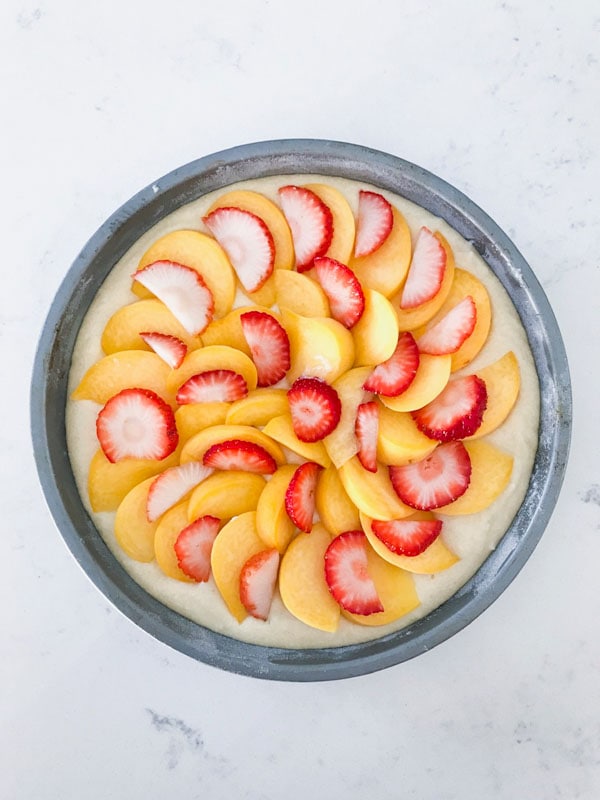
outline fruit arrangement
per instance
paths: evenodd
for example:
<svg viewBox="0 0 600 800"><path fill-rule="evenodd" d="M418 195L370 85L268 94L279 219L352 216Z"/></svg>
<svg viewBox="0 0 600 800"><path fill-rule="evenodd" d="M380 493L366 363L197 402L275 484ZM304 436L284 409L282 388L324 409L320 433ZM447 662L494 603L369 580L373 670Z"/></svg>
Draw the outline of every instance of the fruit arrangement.
<svg viewBox="0 0 600 800"><path fill-rule="evenodd" d="M378 626L397 620L420 605L413 576L449 570L458 558L444 540L445 517L477 514L499 498L510 480L514 458L485 439L510 415L520 390L520 366L512 350L473 373L468 365L485 347L493 317L488 289L476 276L456 265L452 249L441 233L424 227L412 232L399 210L379 192L360 188L352 206L342 191L327 183L281 184L275 201L256 191L238 188L220 195L194 229L174 230L156 239L143 255L132 278L132 301L109 316L100 341L105 354L87 370L71 398L98 404L96 431L99 446L89 464L88 495L93 512L113 511L116 542L132 560L156 563L168 578L188 583L214 582L230 614L241 623L247 616L267 621L276 591L290 615L321 631L336 631L341 616L364 626Z"/></svg>

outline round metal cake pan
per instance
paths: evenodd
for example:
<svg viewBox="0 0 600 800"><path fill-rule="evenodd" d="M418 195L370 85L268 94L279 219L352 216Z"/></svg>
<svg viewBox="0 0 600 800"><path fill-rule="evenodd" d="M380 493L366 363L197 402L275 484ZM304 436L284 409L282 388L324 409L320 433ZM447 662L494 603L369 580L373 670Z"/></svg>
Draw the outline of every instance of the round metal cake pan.
<svg viewBox="0 0 600 800"><path fill-rule="evenodd" d="M430 172L395 156L353 144L332 141L295 139L247 144L200 158L153 182L118 209L89 240L65 276L48 313L36 354L31 385L31 423L33 444L40 480L52 515L70 551L97 587L122 613L159 640L200 661L236 673L268 679L292 681L319 681L347 678L389 667L428 651L469 624L503 592L524 565L544 531L559 495L568 456L572 414L570 380L565 350L554 314L536 277L516 246L489 216L463 194ZM401 195L443 219L475 247L509 293L524 325L535 362L540 386L541 407L539 441L530 483L524 500L505 535L474 576L445 603L409 627L366 643L339 647L299 650L251 645L211 631L170 610L135 583L110 552L84 508L75 483L67 451L65 421L68 376L74 344L83 319L94 296L113 265L145 231L180 206L237 181L293 173L315 173L366 182Z"/></svg>

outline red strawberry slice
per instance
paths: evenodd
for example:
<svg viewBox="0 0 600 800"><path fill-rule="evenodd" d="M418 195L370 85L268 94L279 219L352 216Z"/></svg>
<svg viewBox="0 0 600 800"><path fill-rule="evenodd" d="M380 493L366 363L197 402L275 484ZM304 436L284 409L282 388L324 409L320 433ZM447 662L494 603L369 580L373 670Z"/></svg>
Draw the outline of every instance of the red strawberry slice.
<svg viewBox="0 0 600 800"><path fill-rule="evenodd" d="M202 219L226 253L245 291L251 293L259 289L273 272L275 253L275 248L272 234L261 218L248 211L232 207L221 207Z"/></svg>
<svg viewBox="0 0 600 800"><path fill-rule="evenodd" d="M192 268L170 261L157 261L136 272L132 277L162 301L190 334L195 335L202 333L211 321L214 313L214 299L212 293L198 272Z"/></svg>
<svg viewBox="0 0 600 800"><path fill-rule="evenodd" d="M315 506L315 496L318 474L321 469L320 465L313 462L305 462L298 467L291 479L285 494L285 505L286 511L291 520L300 530L309 533L312 529Z"/></svg>
<svg viewBox="0 0 600 800"><path fill-rule="evenodd" d="M140 337L151 347L153 351L163 359L171 368L175 369L180 366L187 352L187 346L182 340L175 336L158 332L140 332Z"/></svg>
<svg viewBox="0 0 600 800"><path fill-rule="evenodd" d="M367 542L364 532L358 530L341 533L332 540L325 553L325 577L330 593L342 608L351 613L363 615L370 615L384 610L375 585L368 573Z"/></svg>
<svg viewBox="0 0 600 800"><path fill-rule="evenodd" d="M401 296L400 305L402 309L414 308L426 302L436 295L442 283L446 266L446 253L439 239L424 225L420 230L417 238L408 274Z"/></svg>
<svg viewBox="0 0 600 800"><path fill-rule="evenodd" d="M470 482L471 472L471 462L467 451L461 441L453 441L439 445L429 456L420 461L401 466L389 466L389 472L391 481L395 491L406 505L419 510L429 510L441 507L455 500L465 492Z"/></svg>
<svg viewBox="0 0 600 800"><path fill-rule="evenodd" d="M476 375L469 375L451 380L437 397L424 407L411 413L418 427L428 437L444 442L467 437L475 433L480 426L487 403L487 392L485 382Z"/></svg>
<svg viewBox="0 0 600 800"><path fill-rule="evenodd" d="M324 257L316 257L313 261L317 278L329 300L332 317L349 329L355 325L363 314L365 305L365 297L360 283L350 268L332 258Z"/></svg>
<svg viewBox="0 0 600 800"><path fill-rule="evenodd" d="M365 382L364 389L381 395L392 397L400 395L410 386L416 374L420 360L418 347L411 333L407 331L400 334L396 348L392 356L384 362L376 366Z"/></svg>
<svg viewBox="0 0 600 800"><path fill-rule="evenodd" d="M248 392L247 384L243 376L231 370L223 369L209 370L192 376L179 388L176 398L178 405L205 402L231 402L246 396Z"/></svg>
<svg viewBox="0 0 600 800"><path fill-rule="evenodd" d="M333 431L338 424L341 414L341 403L338 395L334 388L321 379L312 377L301 378L297 379L289 390L287 394L294 431L297 437L303 442L317 442Z"/></svg>
<svg viewBox="0 0 600 800"><path fill-rule="evenodd" d="M97 436L101 447L108 460L113 463L129 457L142 459L163 460L176 449L179 439L174 415L170 406L160 397L150 390L139 388L127 388L110 398L98 414L96 424Z"/></svg>
<svg viewBox="0 0 600 800"><path fill-rule="evenodd" d="M333 216L327 205L313 192L306 188L292 185L287 185L279 189L279 196L282 209L291 230L296 260L296 270L300 273L311 268L314 258L325 254L330 246L333 234Z"/></svg>
<svg viewBox="0 0 600 800"><path fill-rule="evenodd" d="M149 522L155 521L166 511L181 500L196 486L214 471L199 462L190 462L167 469L156 477L150 486L147 497L146 514Z"/></svg>
<svg viewBox="0 0 600 800"><path fill-rule="evenodd" d="M449 311L442 319L423 334L417 341L420 352L432 355L442 355L454 353L460 348L463 343L473 332L477 318L476 306L471 296L467 296Z"/></svg>
<svg viewBox="0 0 600 800"><path fill-rule="evenodd" d="M259 387L271 386L283 378L290 367L290 343L286 331L272 315L264 312L250 311L241 315L240 319L244 336L251 352L252 358L257 369Z"/></svg>
<svg viewBox="0 0 600 800"><path fill-rule="evenodd" d="M239 592L241 602L250 615L258 619L266 620L269 615L276 583L280 559L279 552L274 548L262 551L250 557L245 563L240 573Z"/></svg>
<svg viewBox="0 0 600 800"><path fill-rule="evenodd" d="M379 427L379 407L376 401L370 401L359 405L357 411L355 426L355 434L359 444L359 448L357 455L360 462L365 469L373 473L377 472L377 443Z"/></svg>
<svg viewBox="0 0 600 800"><path fill-rule="evenodd" d="M393 215L392 206L381 194L360 189L359 194L357 227L354 251L354 257L366 256L374 252L385 242L393 227Z"/></svg>
<svg viewBox="0 0 600 800"><path fill-rule="evenodd" d="M198 582L205 582L209 580L211 569L211 557L212 547L220 528L221 521L215 517L206 515L192 522L180 532L175 542L174 547L180 569L189 577Z"/></svg>
<svg viewBox="0 0 600 800"><path fill-rule="evenodd" d="M262 474L271 474L276 471L277 465L273 457L262 447L255 443L237 439L232 439L217 443L208 448L203 457L203 465L221 470L240 470Z"/></svg>
<svg viewBox="0 0 600 800"><path fill-rule="evenodd" d="M398 520L383 521L373 520L371 524L372 531L383 544L393 553L410 557L417 556L426 550L440 534L442 529L442 521L433 519L427 520L398 519Z"/></svg>

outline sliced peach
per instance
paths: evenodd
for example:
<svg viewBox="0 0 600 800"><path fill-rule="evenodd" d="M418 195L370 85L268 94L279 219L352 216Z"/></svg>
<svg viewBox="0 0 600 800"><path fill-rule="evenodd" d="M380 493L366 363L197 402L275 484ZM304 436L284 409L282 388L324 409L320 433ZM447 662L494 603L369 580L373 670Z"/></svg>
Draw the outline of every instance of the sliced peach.
<svg viewBox="0 0 600 800"><path fill-rule="evenodd" d="M184 582L191 583L195 582L180 569L174 547L176 541L181 531L188 525L187 510L187 501L178 504L169 509L160 519L156 528L154 538L154 550L157 563L161 570L169 577Z"/></svg>
<svg viewBox="0 0 600 800"><path fill-rule="evenodd" d="M390 301L383 294L368 288L364 288L365 306L362 316L352 329L355 348L355 366L375 365L387 360L395 351L398 341L398 318L395 310Z"/></svg>
<svg viewBox="0 0 600 800"><path fill-rule="evenodd" d="M335 466L339 467L358 452L358 442L355 435L355 423L358 406L371 396L363 390L363 385L371 371L371 367L359 367L347 371L332 384L341 402L341 416L337 426L323 441L329 457Z"/></svg>
<svg viewBox="0 0 600 800"><path fill-rule="evenodd" d="M210 515L225 520L246 512L256 510L258 500L266 484L265 479L259 474L235 470L214 472L194 489L188 501L187 510L188 521L193 521L201 516Z"/></svg>
<svg viewBox="0 0 600 800"><path fill-rule="evenodd" d="M393 227L388 237L380 247L369 255L357 258L351 257L349 264L363 286L376 290L388 298L393 296L401 287L406 277L410 263L412 248L410 230L403 215L393 206Z"/></svg>
<svg viewBox="0 0 600 800"><path fill-rule="evenodd" d="M300 533L289 545L281 562L279 578L279 589L283 603L289 612L303 623L320 630L332 632L337 629L340 616L340 608L331 595L325 580L324 565L325 552L331 541L331 536L323 525L315 524L310 534Z"/></svg>
<svg viewBox="0 0 600 800"><path fill-rule="evenodd" d="M286 308L299 315L307 317L328 317L330 313L329 301L320 285L306 274L293 271L280 271L275 274L276 301L279 308Z"/></svg>
<svg viewBox="0 0 600 800"><path fill-rule="evenodd" d="M182 464L191 461L201 461L206 451L212 446L220 442L237 439L254 443L264 448L275 460L279 464L284 463L285 459L282 451L278 444L269 436L251 426L223 424L204 429L193 436L182 446L180 460Z"/></svg>
<svg viewBox="0 0 600 800"><path fill-rule="evenodd" d="M438 442L429 438L419 430L410 413L406 412L397 412L382 406L379 415L379 427L377 447L377 457L383 463L389 465L401 465L420 460L429 455L437 447Z"/></svg>
<svg viewBox="0 0 600 800"><path fill-rule="evenodd" d="M252 310L269 313L277 319L277 315L268 308L261 305L246 305L234 309L222 318L213 320L203 333L202 338L204 346L219 345L231 347L241 351L250 357L251 352L244 335L240 319L242 314Z"/></svg>
<svg viewBox="0 0 600 800"><path fill-rule="evenodd" d="M142 562L151 562L155 559L154 538L158 521L149 522L146 513L147 498L149 489L154 480L152 476L130 490L119 505L116 512L114 526L115 537L122 550L134 560Z"/></svg>
<svg viewBox="0 0 600 800"><path fill-rule="evenodd" d="M315 496L316 508L321 521L333 536L346 531L360 529L359 511L349 497L339 477L337 469L333 464L321 471L318 478Z"/></svg>
<svg viewBox="0 0 600 800"><path fill-rule="evenodd" d="M285 495L291 479L296 471L296 466L287 464L280 467L273 475L263 488L256 509L256 530L266 546L276 548L280 553L284 552L296 532L296 528L287 514L285 506Z"/></svg>
<svg viewBox="0 0 600 800"><path fill-rule="evenodd" d="M270 420L263 428L263 432L276 441L285 448L303 459L315 462L326 468L331 462L324 445L322 441L311 443L304 442L298 439L293 428L291 417L289 413L285 413Z"/></svg>
<svg viewBox="0 0 600 800"><path fill-rule="evenodd" d="M234 348L222 345L211 345L189 352L178 369L170 370L167 380L167 389L174 394L191 377L202 372L221 369L230 370L239 374L244 378L249 390L255 389L257 384L257 372L253 361L241 351Z"/></svg>
<svg viewBox="0 0 600 800"><path fill-rule="evenodd" d="M404 392L396 397L386 397L380 394L379 399L389 409L400 412L407 412L421 408L434 399L444 388L448 382L451 372L451 355L436 356L424 354L420 354L419 366L412 382Z"/></svg>
<svg viewBox="0 0 600 800"><path fill-rule="evenodd" d="M462 515L476 513L483 510L492 504L502 493L508 485L511 475L514 460L512 456L483 440L463 442L470 456L472 469L470 483L465 493L455 501L438 509L438 513L442 515Z"/></svg>
<svg viewBox="0 0 600 800"><path fill-rule="evenodd" d="M191 403L181 406L175 411L175 417L179 438L180 444L184 443L197 433L206 428L225 423L230 404L226 402L216 402Z"/></svg>
<svg viewBox="0 0 600 800"><path fill-rule="evenodd" d="M282 322L290 340L291 362L288 378L291 383L300 376L317 377L331 383L351 367L354 359L354 342L351 332L334 319L321 317L309 317L301 316L287 309L281 309Z"/></svg>
<svg viewBox="0 0 600 800"><path fill-rule="evenodd" d="M318 196L331 211L333 220L333 233L332 240L326 255L347 265L353 252L355 234L355 221L353 212L346 198L339 190L332 186L320 183L311 183L304 186Z"/></svg>
<svg viewBox="0 0 600 800"><path fill-rule="evenodd" d="M487 392L487 406L480 427L469 439L478 439L499 427L505 420L513 409L520 391L520 372L518 360L513 352L509 351L494 363L477 371L477 376L484 380Z"/></svg>
<svg viewBox="0 0 600 800"><path fill-rule="evenodd" d="M414 513L413 509L401 502L392 485L387 467L379 463L377 473L372 473L364 469L355 455L337 470L342 483L349 497L359 510L374 519L391 519L407 517Z"/></svg>
<svg viewBox="0 0 600 800"><path fill-rule="evenodd" d="M261 427L265 425L273 418L287 412L289 408L286 389L260 388L250 391L247 396L230 404L225 421L229 424L240 424Z"/></svg>
<svg viewBox="0 0 600 800"><path fill-rule="evenodd" d="M140 350L124 350L105 356L93 364L87 371L71 397L76 400L90 400L103 405L113 396L124 389L129 388L149 389L157 394L170 404L174 404L174 395L167 385L171 369L157 353Z"/></svg>
<svg viewBox="0 0 600 800"><path fill-rule="evenodd" d="M158 332L174 336L182 340L190 350L198 348L202 345L201 337L190 335L167 307L160 300L152 298L131 303L120 308L111 316L106 325L102 334L101 343L103 351L108 354L123 350L151 350L148 344L139 336L140 332Z"/></svg>

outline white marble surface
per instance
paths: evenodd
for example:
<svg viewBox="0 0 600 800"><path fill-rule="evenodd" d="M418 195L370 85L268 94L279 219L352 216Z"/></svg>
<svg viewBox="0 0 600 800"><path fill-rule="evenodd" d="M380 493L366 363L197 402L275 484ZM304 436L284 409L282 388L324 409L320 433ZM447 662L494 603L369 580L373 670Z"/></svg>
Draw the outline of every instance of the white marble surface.
<svg viewBox="0 0 600 800"><path fill-rule="evenodd" d="M70 0L4 0L0 13L0 61L2 76L3 290L0 296L3 552L0 670L0 796L8 800L188 797L193 798L417 798L423 800L514 798L600 798L600 474L598 470L600 165L600 8L595 0L556 0L547 4L462 0L446 3L420 0L286 4L267 0L221 3L178 0L163 4L107 0L96 5ZM376 674L333 683L285 684L239 677L200 664L153 640L113 609L74 562L52 521L39 488L29 438L28 391L34 348L47 310L66 269L90 235L115 208L156 177L203 154L243 142L288 137L332 138L365 144L417 162L466 192L511 235L536 272L558 317L570 359L576 414L570 463L561 497L546 533L525 568L501 598L467 629L422 657Z"/></svg>

